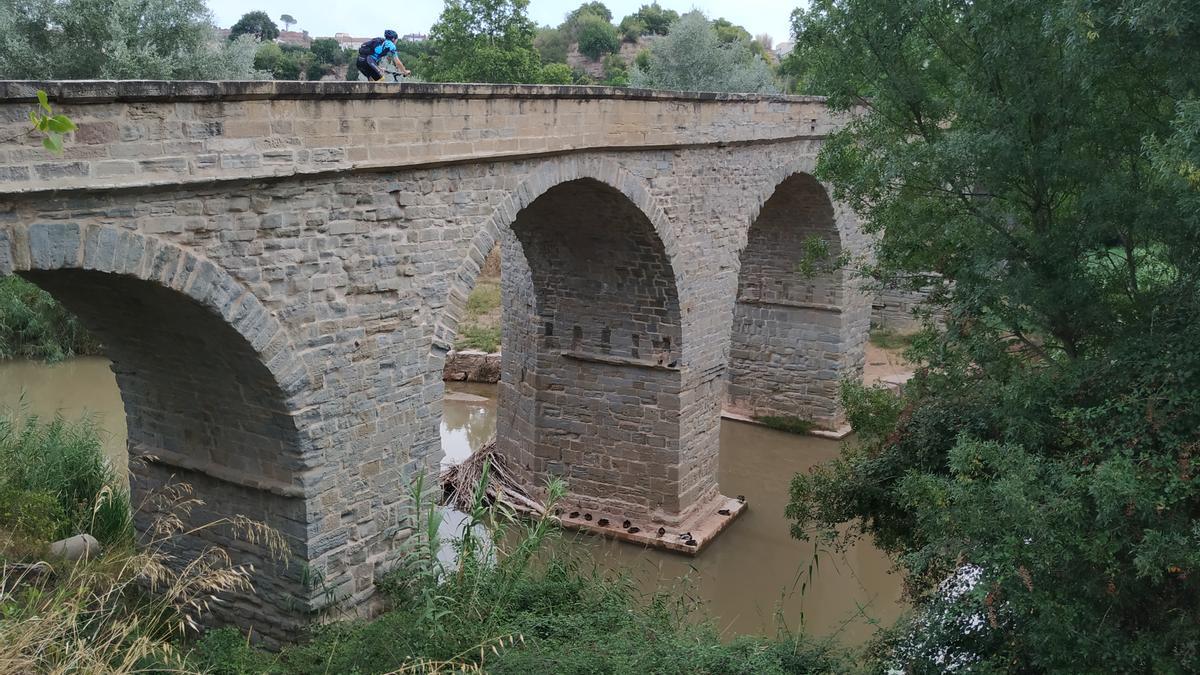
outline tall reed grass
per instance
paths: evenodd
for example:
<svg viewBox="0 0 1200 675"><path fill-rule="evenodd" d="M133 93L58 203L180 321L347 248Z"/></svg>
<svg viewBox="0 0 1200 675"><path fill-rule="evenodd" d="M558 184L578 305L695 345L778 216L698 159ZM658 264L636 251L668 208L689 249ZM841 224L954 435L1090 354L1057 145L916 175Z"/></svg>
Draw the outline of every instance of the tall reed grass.
<svg viewBox="0 0 1200 675"><path fill-rule="evenodd" d="M101 354L101 345L82 325L77 318L46 292L17 276L0 277L0 359L25 358L54 362L77 356Z"/></svg>
<svg viewBox="0 0 1200 675"><path fill-rule="evenodd" d="M411 550L401 566L382 585L393 607L374 621L350 621L319 627L308 642L271 654L252 649L238 632L229 628L211 632L200 641L191 656L192 667L224 675L255 673L655 673L843 673L846 664L827 646L792 637L739 639L727 645L707 622L693 620L699 607L689 594L671 592L641 596L630 579L608 576L553 544L561 532L553 515L554 503L565 491L561 483L550 484L546 517L528 521L504 509L483 503L486 470L463 526L450 544L458 551L454 563L440 559L443 510L429 500L420 480L412 487Z"/></svg>
<svg viewBox="0 0 1200 675"><path fill-rule="evenodd" d="M47 421L18 409L0 412L0 527L14 535L49 541L86 533L109 545L132 542L131 504L123 483L103 454L99 428L87 417L70 423L59 415Z"/></svg>

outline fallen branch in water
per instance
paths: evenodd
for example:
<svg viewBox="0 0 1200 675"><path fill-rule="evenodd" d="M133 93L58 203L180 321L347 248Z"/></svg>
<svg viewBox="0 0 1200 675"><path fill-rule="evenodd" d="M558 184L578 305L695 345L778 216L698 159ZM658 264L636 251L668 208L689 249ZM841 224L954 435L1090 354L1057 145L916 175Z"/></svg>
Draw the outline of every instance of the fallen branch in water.
<svg viewBox="0 0 1200 675"><path fill-rule="evenodd" d="M446 505L469 513L476 501L476 491L481 483L486 465L488 474L484 492L484 501L489 504L502 504L518 512L535 514L540 516L545 514L545 507L540 501L526 492L522 481L518 479L505 458L496 448L494 438L461 463L447 468L440 474Z"/></svg>

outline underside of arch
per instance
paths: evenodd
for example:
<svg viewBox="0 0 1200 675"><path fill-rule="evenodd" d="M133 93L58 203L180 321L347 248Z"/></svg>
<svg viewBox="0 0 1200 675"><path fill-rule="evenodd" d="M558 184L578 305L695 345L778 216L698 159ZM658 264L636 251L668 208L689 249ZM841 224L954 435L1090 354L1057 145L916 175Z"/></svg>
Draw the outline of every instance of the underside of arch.
<svg viewBox="0 0 1200 675"><path fill-rule="evenodd" d="M210 263L156 240L112 230L83 232L71 226L33 227L16 235L29 249L17 247L13 271L52 294L99 339L116 375L127 418L131 497L140 538L148 541L167 512L180 516L188 533L171 537L166 547L182 565L213 545L227 550L238 564L254 566L254 592L232 595L213 605L212 621L236 623L269 638L284 639L303 624L308 597L301 576L309 540L305 494L299 477L304 467L303 440L278 374L285 372L289 388L303 387L303 369L288 362L281 330L257 300ZM291 552L280 557L262 537L252 541L238 534L245 520L266 524L286 540ZM174 495L191 493L186 509Z"/></svg>
<svg viewBox="0 0 1200 675"><path fill-rule="evenodd" d="M504 351L498 436L502 452L517 460L534 486L553 476L566 479L574 507L648 517L652 514L676 514L685 509L680 490L680 365L682 326L674 272L665 248L644 212L615 188L593 179L578 179L550 188L517 214L503 243Z"/></svg>
<svg viewBox="0 0 1200 675"><path fill-rule="evenodd" d="M836 261L843 249L834 209L824 187L808 173L794 173L778 185L749 228L747 243L740 256L740 267L731 341L726 400L726 409L752 418L775 417L801 418L827 428L837 428L843 421L837 393L845 370L847 345L844 315L847 293L844 276Z"/></svg>

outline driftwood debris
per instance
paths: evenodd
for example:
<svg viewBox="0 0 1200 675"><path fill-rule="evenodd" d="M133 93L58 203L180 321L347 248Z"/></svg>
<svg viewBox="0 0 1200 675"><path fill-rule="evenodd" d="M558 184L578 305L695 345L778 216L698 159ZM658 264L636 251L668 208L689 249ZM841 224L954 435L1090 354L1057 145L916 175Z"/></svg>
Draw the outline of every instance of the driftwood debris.
<svg viewBox="0 0 1200 675"><path fill-rule="evenodd" d="M476 501L476 493L482 481L485 467L487 467L487 481L484 487L484 503L492 505L502 504L518 512L540 516L545 514L545 507L539 500L526 492L503 456L496 449L496 441L492 439L463 462L445 469L441 474L445 505L470 513Z"/></svg>

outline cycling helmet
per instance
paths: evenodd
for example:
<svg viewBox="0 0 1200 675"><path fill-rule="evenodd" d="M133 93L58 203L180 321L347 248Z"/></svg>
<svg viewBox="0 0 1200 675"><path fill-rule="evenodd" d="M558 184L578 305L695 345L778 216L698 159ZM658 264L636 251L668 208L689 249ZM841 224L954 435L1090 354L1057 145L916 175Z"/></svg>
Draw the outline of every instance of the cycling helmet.
<svg viewBox="0 0 1200 675"><path fill-rule="evenodd" d="M389 29L384 31L384 38L393 42L398 39L398 35L396 31Z"/></svg>

